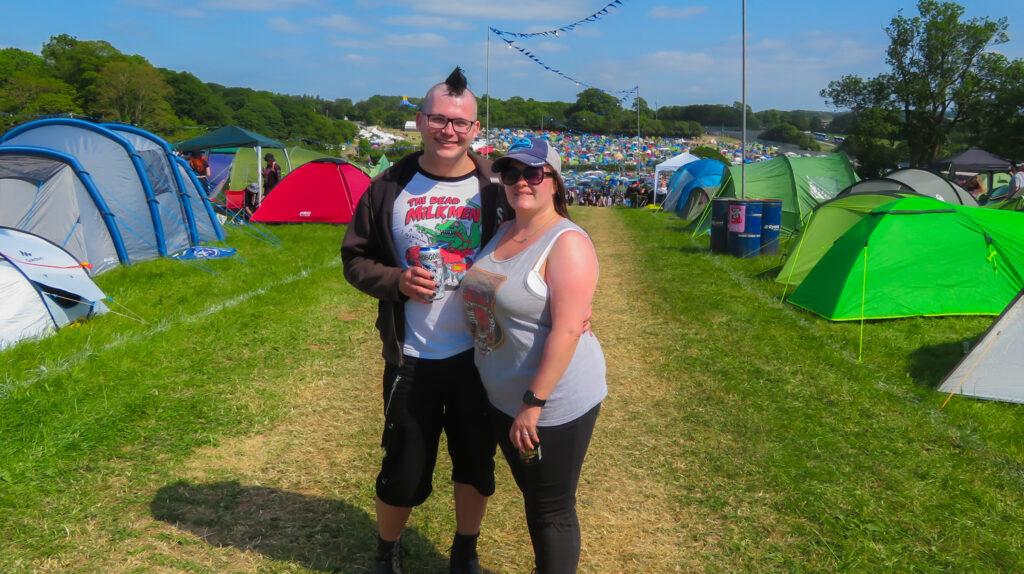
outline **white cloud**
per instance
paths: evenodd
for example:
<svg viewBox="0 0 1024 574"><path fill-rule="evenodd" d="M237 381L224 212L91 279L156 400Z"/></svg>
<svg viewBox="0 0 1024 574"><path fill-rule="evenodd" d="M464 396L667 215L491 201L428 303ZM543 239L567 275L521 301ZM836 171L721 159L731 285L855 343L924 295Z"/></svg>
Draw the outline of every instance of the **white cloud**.
<svg viewBox="0 0 1024 574"><path fill-rule="evenodd" d="M659 18L686 19L706 12L707 8L703 6L675 7L666 6L656 6L651 9L650 13L652 17Z"/></svg>
<svg viewBox="0 0 1024 574"><path fill-rule="evenodd" d="M368 56L359 54L355 54L349 53L342 56L342 60L346 63L359 65L362 64L368 64L377 61L377 57Z"/></svg>
<svg viewBox="0 0 1024 574"><path fill-rule="evenodd" d="M247 11L254 12L279 11L285 11L293 8L309 6L315 4L315 0L211 0L202 6L205 10Z"/></svg>
<svg viewBox="0 0 1024 574"><path fill-rule="evenodd" d="M551 41L545 41L538 44L537 47L540 51L544 53L559 52L563 52L568 49L565 44Z"/></svg>
<svg viewBox="0 0 1024 574"><path fill-rule="evenodd" d="M344 32L366 32L365 26L353 18L342 14L333 14L333 15L312 19L313 24L333 31Z"/></svg>
<svg viewBox="0 0 1024 574"><path fill-rule="evenodd" d="M352 49L359 48L370 48L374 46L370 42L348 38L333 37L328 40L331 45L336 47Z"/></svg>
<svg viewBox="0 0 1024 574"><path fill-rule="evenodd" d="M181 2L170 0L124 0L127 5L170 13L178 17L191 18L203 18L209 16L210 12L217 11L242 12L261 12L286 11L294 8L311 6L316 4L319 0L210 0L200 6L183 6Z"/></svg>
<svg viewBox="0 0 1024 574"><path fill-rule="evenodd" d="M295 23L285 18L273 18L268 21L268 26L272 29L279 32L291 34L296 34L302 31L302 27Z"/></svg>
<svg viewBox="0 0 1024 574"><path fill-rule="evenodd" d="M484 19L492 22L498 20L566 20L571 21L583 15L588 15L593 8L592 4L581 0L565 0L555 3L548 0L518 0L514 2L505 2L497 4L485 2L476 2L461 0L402 0L403 4L418 12L437 15L474 19Z"/></svg>
<svg viewBox="0 0 1024 574"><path fill-rule="evenodd" d="M424 33L404 34L388 34L383 37L382 42L387 45L399 47L426 48L431 48L443 46L448 42L444 37L436 33L426 32Z"/></svg>
<svg viewBox="0 0 1024 574"><path fill-rule="evenodd" d="M469 24L463 21L451 19L447 17L422 15L410 15L406 16L394 16L386 18L383 22L394 25L429 28L435 29L440 31L447 30L465 30L470 28Z"/></svg>
<svg viewBox="0 0 1024 574"><path fill-rule="evenodd" d="M684 73L691 73L708 69L715 62L711 56L703 52L659 51L642 57L642 61L650 66L652 70L661 70L665 73L673 72Z"/></svg>

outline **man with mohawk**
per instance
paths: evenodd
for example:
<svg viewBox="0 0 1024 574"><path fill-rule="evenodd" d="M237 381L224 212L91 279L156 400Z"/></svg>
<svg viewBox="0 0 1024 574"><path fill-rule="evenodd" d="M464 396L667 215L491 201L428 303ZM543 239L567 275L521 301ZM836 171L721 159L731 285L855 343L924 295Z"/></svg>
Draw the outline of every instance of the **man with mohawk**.
<svg viewBox="0 0 1024 574"><path fill-rule="evenodd" d="M449 563L450 574L480 573L476 544L489 495L494 493L494 457L496 446L487 417L487 398L473 360L473 340L467 328L457 288L480 248L512 212L487 160L469 150L480 129L476 100L461 69L457 67L444 82L429 88L416 115L416 125L423 138L423 150L409 155L378 176L361 199L346 232L341 251L346 279L355 287L379 300L377 325L383 344L384 371L383 394L384 400L383 461L376 482L376 512L378 531L376 574L402 573L400 536L413 509L429 497L441 430L445 432L453 469L456 528ZM435 274L418 265L421 248L438 247L443 262Z"/></svg>

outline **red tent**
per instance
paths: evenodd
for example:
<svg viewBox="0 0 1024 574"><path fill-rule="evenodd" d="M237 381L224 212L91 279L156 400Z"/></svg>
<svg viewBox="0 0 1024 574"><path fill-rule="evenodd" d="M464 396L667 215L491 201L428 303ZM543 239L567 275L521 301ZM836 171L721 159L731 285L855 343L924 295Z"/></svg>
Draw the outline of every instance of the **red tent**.
<svg viewBox="0 0 1024 574"><path fill-rule="evenodd" d="M266 223L323 222L328 223L349 223L359 200L369 185L371 179L358 168L340 159L332 158L315 159L295 169L282 180L263 201L251 217L252 221Z"/></svg>

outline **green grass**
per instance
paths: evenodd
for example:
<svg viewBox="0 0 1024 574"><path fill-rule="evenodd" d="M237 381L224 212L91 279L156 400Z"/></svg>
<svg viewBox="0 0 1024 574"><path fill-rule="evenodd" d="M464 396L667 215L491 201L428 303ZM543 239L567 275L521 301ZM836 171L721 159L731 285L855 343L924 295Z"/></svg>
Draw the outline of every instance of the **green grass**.
<svg viewBox="0 0 1024 574"><path fill-rule="evenodd" d="M222 437L251 431L276 418L290 389L284 385L299 360L315 359L318 352L308 344L328 338L345 340L349 326L323 311L355 303L355 293L343 290L337 251L344 228L331 226L289 226L272 228L284 241L278 250L237 231L230 239L241 256L200 265L161 260L118 269L98 277L97 283L113 298L115 311L132 310L145 324L118 315L105 315L41 341L25 343L3 353L0 380L4 393L0 408L0 570L11 570L10 559L37 560L62 550L67 527L73 530L94 519L118 514L116 508L97 513L100 485L128 464L130 483L154 474L173 472L174 464L197 447L212 444ZM293 345L296 340L304 341L300 354ZM120 502L137 501L138 492Z"/></svg>
<svg viewBox="0 0 1024 574"><path fill-rule="evenodd" d="M674 571L741 572L983 572L1024 570L1022 407L955 397L943 411L935 385L993 319L986 317L912 319L866 323L863 363L857 361L860 324L828 322L778 301L783 290L770 277L778 259L741 260L712 256L670 216L639 210L578 208L573 212L597 239L603 267L593 326L611 360L609 391L579 488L584 532L583 572ZM372 480L379 458L379 347L373 332L374 302L344 283L337 258L343 227L298 225L271 228L284 241L278 249L236 231L229 240L241 257L196 265L160 260L115 270L97 278L119 311L129 309L146 323L110 314L0 353L0 572L69 571L158 571L365 572L372 549ZM500 460L498 486L482 536L483 563L496 572L527 571L528 555L518 496ZM414 514L409 538L412 571L442 570L453 525L443 456L435 480L436 494Z"/></svg>
<svg viewBox="0 0 1024 574"><path fill-rule="evenodd" d="M779 258L744 260L709 255L705 242L693 241L672 216L625 210L618 213L628 224L644 274L637 279L659 289L653 306L675 326L660 336L654 351L662 355L661 374L700 373L679 386L673 398L679 418L659 431L682 434L686 457L698 463L700 471L691 475L665 472L663 479L676 484L682 504L706 507L735 527L708 561L712 570L857 571L1019 571L1024 568L1021 442L1024 420L1020 406L955 398L943 412L938 409L944 397L932 389L961 356L962 343L978 337L993 318L936 318L870 322L865 327L864 362L857 363L859 324L831 323L778 302L782 291L767 272Z"/></svg>

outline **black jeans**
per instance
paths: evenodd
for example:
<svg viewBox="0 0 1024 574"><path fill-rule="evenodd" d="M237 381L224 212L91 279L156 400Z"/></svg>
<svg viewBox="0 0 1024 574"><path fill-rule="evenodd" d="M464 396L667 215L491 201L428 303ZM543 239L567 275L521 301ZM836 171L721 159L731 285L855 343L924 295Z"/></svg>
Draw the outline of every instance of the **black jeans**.
<svg viewBox="0 0 1024 574"><path fill-rule="evenodd" d="M510 467L511 472L524 497L527 524L534 549L537 574L564 574L576 572L580 554L580 533L576 507L576 491L582 466L600 408L599 404L583 415L565 424L549 427L537 427L541 447L541 461L525 466L521 461L519 452L512 444L508 435L513 419L492 406L490 410L494 435Z"/></svg>

